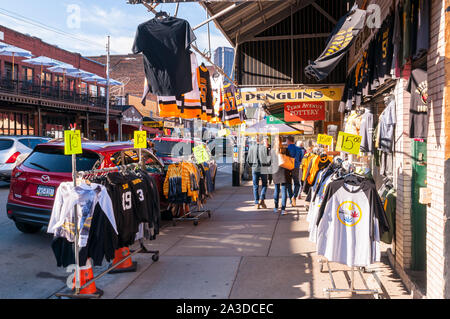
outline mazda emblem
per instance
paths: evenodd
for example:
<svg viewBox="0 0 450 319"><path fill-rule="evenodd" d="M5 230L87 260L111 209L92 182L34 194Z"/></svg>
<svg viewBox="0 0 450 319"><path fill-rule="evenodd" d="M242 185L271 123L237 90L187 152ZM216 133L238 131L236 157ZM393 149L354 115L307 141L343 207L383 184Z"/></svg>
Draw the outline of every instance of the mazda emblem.
<svg viewBox="0 0 450 319"><path fill-rule="evenodd" d="M41 181L45 183L49 182L50 181L50 177L47 175L42 175L41 177Z"/></svg>

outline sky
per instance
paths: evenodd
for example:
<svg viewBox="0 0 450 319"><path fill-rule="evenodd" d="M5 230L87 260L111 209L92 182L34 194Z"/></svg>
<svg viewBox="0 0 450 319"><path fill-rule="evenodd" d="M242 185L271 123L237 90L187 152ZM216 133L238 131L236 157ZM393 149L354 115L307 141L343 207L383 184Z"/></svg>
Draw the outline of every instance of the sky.
<svg viewBox="0 0 450 319"><path fill-rule="evenodd" d="M0 7L0 24L14 30L40 38L45 42L73 52L77 52L85 56L94 56L106 54L107 35L111 36L111 54L126 54L130 53L136 31L138 25L153 18L154 14L150 12L141 4L131 5L125 0L18 0L9 1L2 0ZM206 20L206 11L197 3L180 3L178 17L185 19L190 23L191 28ZM215 48L221 46L231 46L224 36L215 28L214 23L210 23L211 39L211 49L213 54ZM197 39L196 43L198 48L202 51L208 50L207 26L205 25L195 31ZM176 4L161 4L155 9L158 11L163 10L173 17L175 10Z"/></svg>

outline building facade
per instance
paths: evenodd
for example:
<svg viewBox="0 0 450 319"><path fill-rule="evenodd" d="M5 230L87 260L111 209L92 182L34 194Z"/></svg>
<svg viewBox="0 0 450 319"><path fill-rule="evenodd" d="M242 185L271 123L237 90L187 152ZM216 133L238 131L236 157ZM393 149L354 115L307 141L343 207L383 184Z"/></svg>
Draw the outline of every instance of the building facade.
<svg viewBox="0 0 450 319"><path fill-rule="evenodd" d="M64 130L69 128L70 124L76 123L85 138L102 140L106 139L104 127L106 120L106 90L104 86L84 81L80 78L48 71L46 67L31 65L24 62L25 58L0 55L0 135L29 135L48 136L57 138L62 136ZM94 60L83 57L78 53L70 52L44 42L38 38L23 34L0 25L0 33L2 37L2 42L30 51L34 57L43 56L51 58L64 63L70 64L81 70L105 77L105 65ZM111 118L120 117L121 107L111 103L110 114Z"/></svg>

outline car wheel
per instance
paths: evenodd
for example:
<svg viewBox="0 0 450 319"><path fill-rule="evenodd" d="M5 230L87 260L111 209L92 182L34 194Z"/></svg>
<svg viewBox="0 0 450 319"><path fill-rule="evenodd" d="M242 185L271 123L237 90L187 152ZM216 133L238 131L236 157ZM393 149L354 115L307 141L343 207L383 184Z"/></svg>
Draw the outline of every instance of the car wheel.
<svg viewBox="0 0 450 319"><path fill-rule="evenodd" d="M43 226L31 224L19 222L15 222L17 229L24 233L37 233L42 227Z"/></svg>

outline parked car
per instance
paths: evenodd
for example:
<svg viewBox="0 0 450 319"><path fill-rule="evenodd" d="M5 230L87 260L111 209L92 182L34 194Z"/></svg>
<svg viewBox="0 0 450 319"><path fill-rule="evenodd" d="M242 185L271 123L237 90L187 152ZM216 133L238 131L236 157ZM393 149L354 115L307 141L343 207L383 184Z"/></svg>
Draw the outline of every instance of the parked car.
<svg viewBox="0 0 450 319"><path fill-rule="evenodd" d="M232 163L233 155L233 148L236 144L235 139L231 136L226 137L217 137L208 141L207 144L209 149L211 153L214 157L217 162L222 163Z"/></svg>
<svg viewBox="0 0 450 319"><path fill-rule="evenodd" d="M32 152L36 145L48 142L51 138L32 136L2 136L0 139L0 180L9 181L11 176L11 173L15 166L28 156Z"/></svg>
<svg viewBox="0 0 450 319"><path fill-rule="evenodd" d="M153 148L155 155L159 157L167 168L169 164L175 163L181 161L184 157L189 156L193 154L193 148L199 146L205 147L207 154L208 152L209 159L207 162L209 166L212 173L211 176L215 186L215 179L217 170L217 166L216 162L214 158L211 154L206 144L199 140L193 139L180 138L170 137L157 137L152 140L153 144Z"/></svg>
<svg viewBox="0 0 450 319"><path fill-rule="evenodd" d="M25 233L33 233L39 231L42 226L47 226L50 218L56 191L61 182L72 181L72 157L64 155L64 142L51 142L37 146L34 150L24 161L14 168L11 178L10 190L7 203L7 216L13 220L19 230ZM76 167L78 171L117 166L139 162L138 151L132 144L97 142L82 142L83 153L76 156ZM142 149L142 156L148 173L155 177L160 193L161 208L165 209L168 205L164 201L163 191L164 173L164 165L158 158L146 149Z"/></svg>

